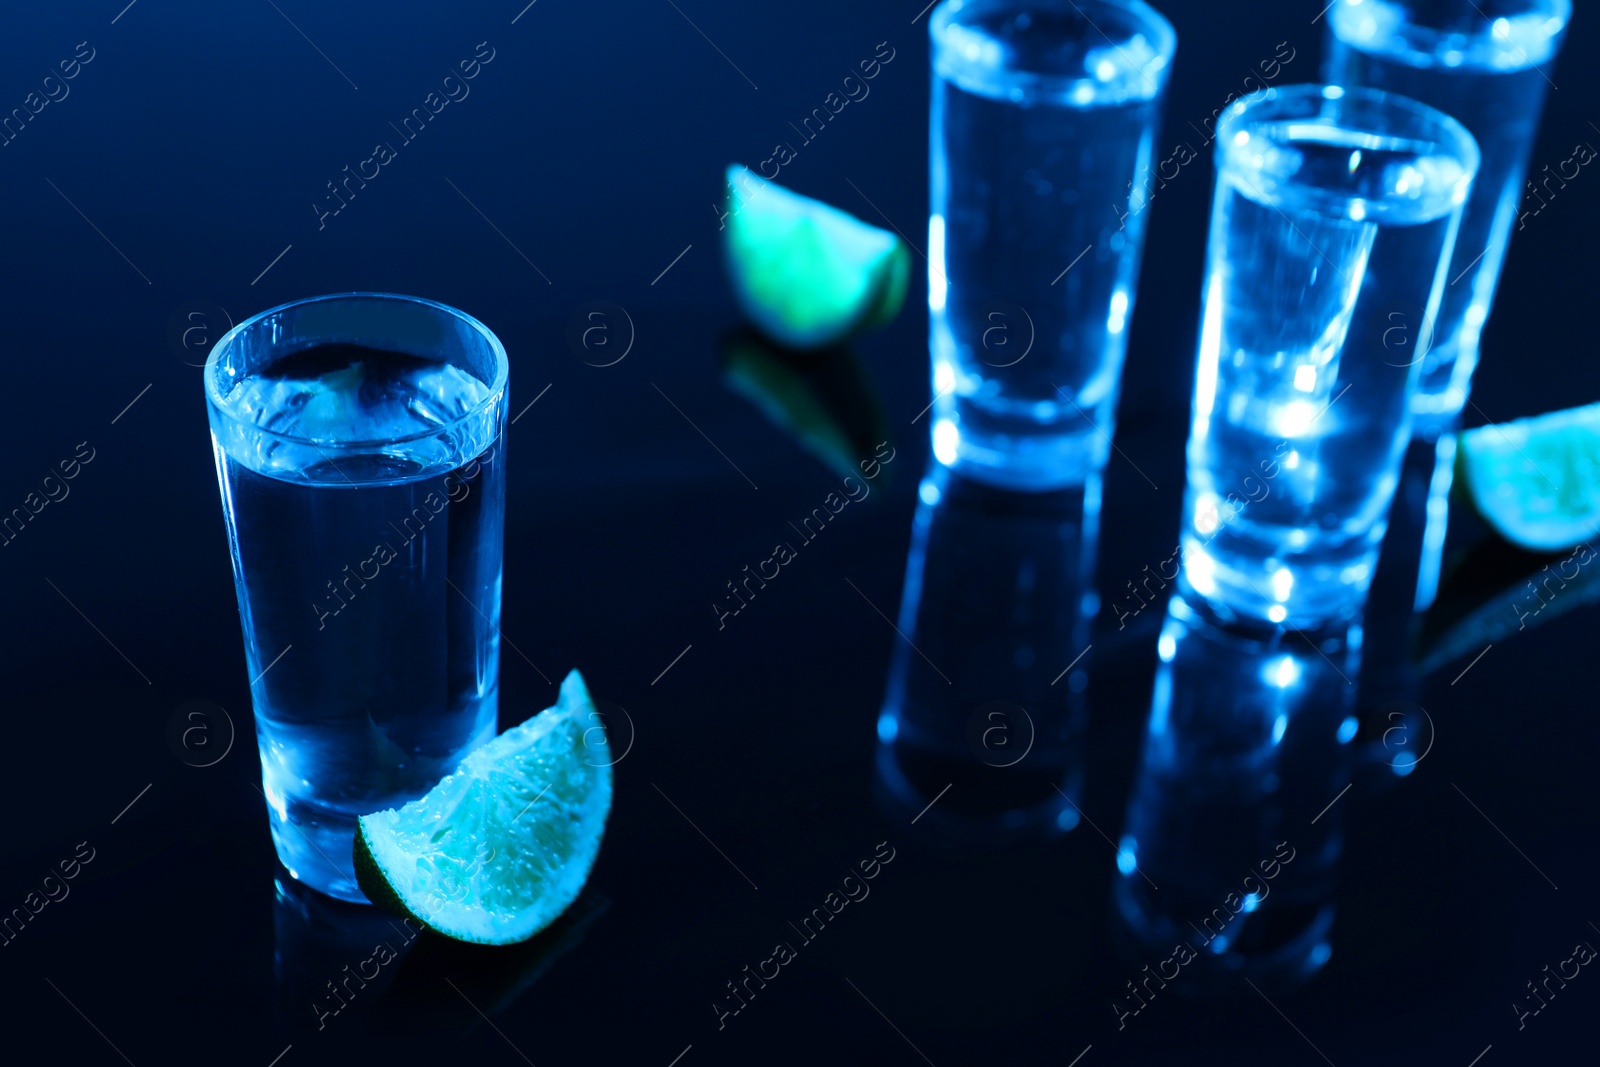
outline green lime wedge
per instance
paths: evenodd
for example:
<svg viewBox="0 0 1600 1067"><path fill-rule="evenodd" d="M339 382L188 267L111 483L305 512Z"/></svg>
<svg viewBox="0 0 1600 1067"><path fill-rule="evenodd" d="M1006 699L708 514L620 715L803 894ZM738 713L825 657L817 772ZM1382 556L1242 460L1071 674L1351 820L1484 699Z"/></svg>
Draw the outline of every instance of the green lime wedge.
<svg viewBox="0 0 1600 1067"><path fill-rule="evenodd" d="M725 260L737 298L750 321L775 342L796 349L820 349L891 321L902 307L910 281L909 249L897 235L870 225L834 207L790 191L735 164L727 169L727 212L723 227Z"/></svg>
<svg viewBox="0 0 1600 1067"><path fill-rule="evenodd" d="M1537 551L1559 551L1600 535L1600 403L1469 430L1461 435L1457 470L1476 509L1496 531L1515 545Z"/></svg>
<svg viewBox="0 0 1600 1067"><path fill-rule="evenodd" d="M447 937L486 945L522 942L549 926L579 896L597 854L612 800L612 761L598 715L580 674L575 669L562 682L558 703L468 754L453 773L422 797L401 807L361 816L353 848L358 885L374 903L415 918Z"/></svg>

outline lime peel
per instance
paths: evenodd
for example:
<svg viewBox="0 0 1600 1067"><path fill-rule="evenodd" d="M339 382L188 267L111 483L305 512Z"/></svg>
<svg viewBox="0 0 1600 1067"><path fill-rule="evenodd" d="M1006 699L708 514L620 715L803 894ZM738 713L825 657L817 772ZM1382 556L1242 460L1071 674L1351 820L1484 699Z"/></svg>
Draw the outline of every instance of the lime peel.
<svg viewBox="0 0 1600 1067"><path fill-rule="evenodd" d="M353 849L358 885L375 904L416 919L449 938L485 944L508 944L526 940L550 925L579 896L599 850L612 797L612 762L599 718L581 675L575 669L563 680L557 704L466 755L456 770L422 797L403 806L360 817Z"/></svg>

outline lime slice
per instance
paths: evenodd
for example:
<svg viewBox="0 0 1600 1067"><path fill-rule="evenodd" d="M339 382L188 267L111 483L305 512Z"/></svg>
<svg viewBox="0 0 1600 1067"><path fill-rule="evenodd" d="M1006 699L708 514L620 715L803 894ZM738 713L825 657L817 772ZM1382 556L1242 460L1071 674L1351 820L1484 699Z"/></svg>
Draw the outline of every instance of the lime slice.
<svg viewBox="0 0 1600 1067"><path fill-rule="evenodd" d="M723 230L725 259L735 292L748 318L772 340L795 349L820 349L892 320L903 305L911 274L908 248L900 238L819 201L792 192L759 177L740 165L728 167L727 213Z"/></svg>
<svg viewBox="0 0 1600 1067"><path fill-rule="evenodd" d="M1600 403L1466 431L1461 435L1458 471L1477 510L1494 529L1513 544L1536 551L1558 551L1600 535Z"/></svg>
<svg viewBox="0 0 1600 1067"><path fill-rule="evenodd" d="M485 944L508 944L526 940L551 924L579 896L598 851L612 798L612 762L598 715L580 674L575 669L563 680L557 704L468 754L455 771L422 797L401 807L360 817L353 858L360 887L373 902L415 918L450 938Z"/></svg>

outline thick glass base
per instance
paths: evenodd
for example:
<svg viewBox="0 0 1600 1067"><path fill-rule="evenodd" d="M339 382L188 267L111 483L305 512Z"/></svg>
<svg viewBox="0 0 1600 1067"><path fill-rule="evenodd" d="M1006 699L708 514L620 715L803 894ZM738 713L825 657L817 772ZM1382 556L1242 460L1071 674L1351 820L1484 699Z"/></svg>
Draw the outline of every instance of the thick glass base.
<svg viewBox="0 0 1600 1067"><path fill-rule="evenodd" d="M933 426L933 450L937 461L959 474L997 488L1029 492L1055 491L1084 485L1106 463L1109 441L1085 418L1053 423L999 416L965 402L941 404Z"/></svg>
<svg viewBox="0 0 1600 1067"><path fill-rule="evenodd" d="M268 783L267 799L272 836L278 857L289 873L298 881L332 897L356 903L371 903L356 883L352 856L357 817L296 799L274 796Z"/></svg>
<svg viewBox="0 0 1600 1067"><path fill-rule="evenodd" d="M348 901L367 903L355 879L352 856L354 835L360 815L398 807L423 795L456 768L464 756L497 735L497 693L493 690L452 710L439 709L377 723L368 716L327 716L312 722L304 712L297 717L257 715L258 746L263 766L263 785L276 852L285 868L299 881L329 895Z"/></svg>
<svg viewBox="0 0 1600 1067"><path fill-rule="evenodd" d="M1364 604L1377 562L1385 525L1379 524L1367 537L1350 539L1342 544L1317 546L1312 550L1288 551L1281 545L1230 527L1203 542L1190 531L1183 534L1180 588L1189 600L1205 602L1222 622L1259 622L1303 631L1354 618Z"/></svg>

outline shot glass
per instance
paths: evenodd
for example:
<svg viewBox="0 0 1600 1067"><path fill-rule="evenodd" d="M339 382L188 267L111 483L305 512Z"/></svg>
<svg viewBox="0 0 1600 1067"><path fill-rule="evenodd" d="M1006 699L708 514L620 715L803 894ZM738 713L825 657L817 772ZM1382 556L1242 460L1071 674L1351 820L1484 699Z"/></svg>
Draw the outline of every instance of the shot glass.
<svg viewBox="0 0 1600 1067"><path fill-rule="evenodd" d="M1149 171L1176 37L1168 21L1141 0L949 0L932 15L931 194L929 261L934 454L941 463L995 487L1049 491L1083 484L1102 469L1108 454L1147 217Z"/></svg>
<svg viewBox="0 0 1600 1067"><path fill-rule="evenodd" d="M1217 126L1217 172L1188 454L1181 583L1226 619L1238 617L1306 629L1352 615L1360 608L1370 584L1411 425L1411 405L1422 364L1390 357L1387 310L1398 302L1421 309L1416 336L1425 345L1440 305L1459 221L1480 161L1476 143L1459 121L1392 93L1328 86L1292 86L1264 90L1230 106Z"/></svg>
<svg viewBox="0 0 1600 1067"><path fill-rule="evenodd" d="M415 799L453 769L463 755L496 733L508 361L502 345L482 322L428 299L355 292L293 302L258 314L234 327L213 347L204 372L210 427L233 563L271 829L278 856L293 877L337 898L364 901L351 870L352 836L358 816Z"/></svg>
<svg viewBox="0 0 1600 1067"><path fill-rule="evenodd" d="M1500 0L1494 4L1429 0L1337 0L1327 13L1328 52L1324 75L1333 84L1374 88L1399 93L1453 115L1474 135L1482 153L1482 166L1464 212L1431 347L1422 357L1422 376L1413 402L1418 436L1434 438L1454 421L1466 402L1478 356L1479 336L1486 322L1510 239L1558 196L1586 158L1555 159L1526 181L1529 158L1553 66L1571 16L1571 0ZM1397 324L1421 310L1397 305L1387 312ZM1414 359L1420 354L1414 341L1409 348Z"/></svg>

